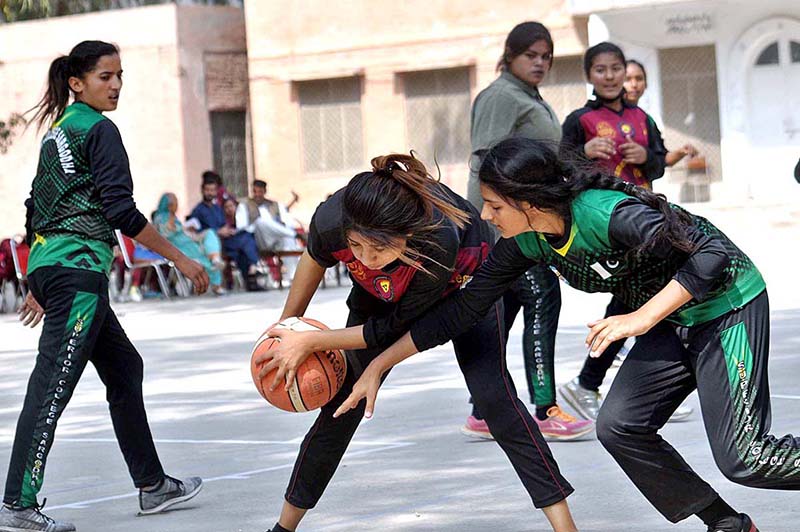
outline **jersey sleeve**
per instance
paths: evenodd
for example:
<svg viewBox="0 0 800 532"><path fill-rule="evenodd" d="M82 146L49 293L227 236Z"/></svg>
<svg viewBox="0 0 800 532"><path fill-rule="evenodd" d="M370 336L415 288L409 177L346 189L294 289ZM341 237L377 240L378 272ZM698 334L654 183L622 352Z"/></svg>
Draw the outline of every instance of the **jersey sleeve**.
<svg viewBox="0 0 800 532"><path fill-rule="evenodd" d="M692 295L700 303L719 281L725 269L731 260L721 240L707 235L693 225L687 229L687 239L695 246L686 261L672 277ZM632 198L621 201L612 212L609 228L609 238L612 244L627 248L635 248L653 239L664 226L665 218L662 213ZM651 253L658 258L666 258L677 251L666 241L652 248Z"/></svg>
<svg viewBox="0 0 800 532"><path fill-rule="evenodd" d="M646 148L647 154L647 158L642 167L644 174L649 181L653 181L662 177L664 174L666 166L666 156L667 152L662 135L654 120L647 114L648 145Z"/></svg>
<svg viewBox="0 0 800 532"><path fill-rule="evenodd" d="M500 239L487 258L464 288L451 295L435 306L412 324L410 332L415 345L420 351L430 349L462 334L483 318L495 302L500 298L519 276L538 261L525 256L515 239Z"/></svg>
<svg viewBox="0 0 800 532"><path fill-rule="evenodd" d="M85 143L86 154L90 169L101 200L103 214L110 224L127 236L133 237L140 233L147 224L147 219L136 207L133 197L133 183L130 171L128 158L118 130L111 120L104 119L95 124L88 132Z"/></svg>

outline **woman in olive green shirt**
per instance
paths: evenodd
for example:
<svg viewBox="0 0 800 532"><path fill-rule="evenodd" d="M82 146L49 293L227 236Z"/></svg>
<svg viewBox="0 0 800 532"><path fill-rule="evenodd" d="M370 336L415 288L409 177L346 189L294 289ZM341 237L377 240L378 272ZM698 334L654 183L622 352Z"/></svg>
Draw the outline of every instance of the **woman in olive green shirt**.
<svg viewBox="0 0 800 532"><path fill-rule="evenodd" d="M547 141L557 146L561 139L561 125L555 113L539 93L538 87L552 66L553 56L553 40L547 28L538 22L523 22L512 29L506 39L504 52L497 65L500 76L478 95L472 107L471 126L472 159L468 191L468 200L481 210L482 204L477 174L479 159L477 153L508 137L523 137ZM593 429L593 421L578 420L561 410L556 403L554 372L555 339L561 302L557 276L545 266L536 265L527 271L504 295L506 337L521 307L524 321L523 346L527 382L531 402L536 405L536 421L547 440L570 440L584 436ZM474 408L462 430L466 434L477 437L492 438L479 412Z"/></svg>

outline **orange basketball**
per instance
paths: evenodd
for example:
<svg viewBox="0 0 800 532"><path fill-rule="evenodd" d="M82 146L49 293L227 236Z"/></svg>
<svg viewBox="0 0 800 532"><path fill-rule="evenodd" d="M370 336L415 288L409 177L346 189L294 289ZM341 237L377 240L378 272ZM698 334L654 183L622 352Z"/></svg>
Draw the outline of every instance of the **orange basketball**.
<svg viewBox="0 0 800 532"><path fill-rule="evenodd" d="M273 391L268 390L277 370L273 370L260 380L258 374L261 366L255 363L256 356L270 350L280 341L276 338L270 338L266 332L257 341L251 354L251 374L257 389L264 398L273 405L283 410L291 412L305 412L319 408L331 400L341 388L344 381L347 369L346 358L340 350L313 353L300 365L288 392L281 385ZM274 327L282 327L297 331L325 330L329 328L314 319L300 317L292 317L279 323Z"/></svg>

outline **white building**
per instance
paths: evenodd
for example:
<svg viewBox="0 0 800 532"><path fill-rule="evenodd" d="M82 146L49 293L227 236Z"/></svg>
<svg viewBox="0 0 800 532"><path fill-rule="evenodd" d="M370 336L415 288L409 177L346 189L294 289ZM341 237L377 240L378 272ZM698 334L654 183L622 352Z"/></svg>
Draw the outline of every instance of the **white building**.
<svg viewBox="0 0 800 532"><path fill-rule="evenodd" d="M713 202L743 203L750 200L797 205L800 187L793 177L793 170L800 157L800 0L697 0L693 1L645 0L568 0L573 16L589 15L589 45L608 39L622 46L628 57L638 59L647 67L648 91L640 103L661 125L669 147L677 148L684 141L694 142L705 155L706 169L689 176L684 164L673 170L658 185L671 197L685 201L709 199Z"/></svg>

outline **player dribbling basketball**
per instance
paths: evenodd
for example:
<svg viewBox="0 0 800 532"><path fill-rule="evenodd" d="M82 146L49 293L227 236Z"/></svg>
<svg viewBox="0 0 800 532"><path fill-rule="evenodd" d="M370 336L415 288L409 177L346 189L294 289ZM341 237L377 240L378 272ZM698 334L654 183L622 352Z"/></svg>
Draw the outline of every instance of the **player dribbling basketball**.
<svg viewBox="0 0 800 532"><path fill-rule="evenodd" d="M326 270L340 261L346 264L354 285L346 303L350 310L346 329L309 332L273 331L281 340L281 347L270 351L255 363L263 363L261 377L278 367L273 387L293 379L296 367L313 351L342 348L348 355L348 370L343 387L330 403L325 405L303 441L286 493L280 519L271 532L294 531L309 508L314 508L330 480L366 410L364 403L334 419L333 415L369 362L410 328L411 323L451 292L465 285L487 255L493 237L475 209L468 202L430 177L423 164L411 155L389 155L372 159L372 170L358 174L346 186L317 208L310 226L308 248L300 260L281 318L303 315ZM494 437L512 463L535 506L543 509L555 532L576 532L565 498L574 490L561 474L537 426L517 395L505 364L501 302L496 304L470 329L453 340L456 356L474 401L481 410Z"/></svg>

